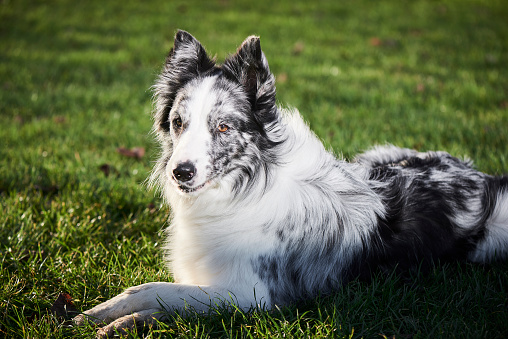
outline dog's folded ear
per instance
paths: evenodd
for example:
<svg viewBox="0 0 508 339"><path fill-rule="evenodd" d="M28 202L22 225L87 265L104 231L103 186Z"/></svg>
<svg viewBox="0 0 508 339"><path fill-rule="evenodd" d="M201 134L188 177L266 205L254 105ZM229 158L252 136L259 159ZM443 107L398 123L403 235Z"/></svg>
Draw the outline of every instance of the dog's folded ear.
<svg viewBox="0 0 508 339"><path fill-rule="evenodd" d="M200 42L187 32L180 30L175 34L174 46L170 51L163 70L158 79L154 87L156 102L156 111L154 117L156 125L160 131L169 131L169 126L168 117L177 93L182 88L191 80L197 77L213 70L216 66L215 61L209 57Z"/></svg>
<svg viewBox="0 0 508 339"><path fill-rule="evenodd" d="M235 54L227 58L222 67L225 75L241 84L245 89L253 110L258 118L263 122L272 121L276 103L275 98L275 79L273 75L270 71L268 63L264 54L261 49L260 41L259 37L254 36L250 36L242 43Z"/></svg>

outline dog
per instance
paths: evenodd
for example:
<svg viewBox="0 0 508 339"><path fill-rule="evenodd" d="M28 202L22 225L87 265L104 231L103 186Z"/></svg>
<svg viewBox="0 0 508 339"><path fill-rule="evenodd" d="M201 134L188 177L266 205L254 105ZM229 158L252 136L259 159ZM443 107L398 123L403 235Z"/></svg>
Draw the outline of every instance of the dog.
<svg viewBox="0 0 508 339"><path fill-rule="evenodd" d="M164 67L154 86L154 130L162 151L149 180L153 187L157 187L172 209L165 257L176 282L154 282L136 286L76 317L77 325L90 321L102 325L98 336L109 336L141 324L153 323L171 312L188 309L204 313L217 304L232 305L246 311L259 307L267 309L331 293L353 278L368 278L374 272L409 271L438 262L467 260L482 263L506 258L508 254L508 176L492 176L476 171L469 160L460 160L444 152L420 152L388 145L375 147L350 162L338 158L327 150L302 119L296 110L282 109L276 105L275 82L257 36L248 37L237 50L220 65L208 56L203 46L188 32L178 31Z"/></svg>

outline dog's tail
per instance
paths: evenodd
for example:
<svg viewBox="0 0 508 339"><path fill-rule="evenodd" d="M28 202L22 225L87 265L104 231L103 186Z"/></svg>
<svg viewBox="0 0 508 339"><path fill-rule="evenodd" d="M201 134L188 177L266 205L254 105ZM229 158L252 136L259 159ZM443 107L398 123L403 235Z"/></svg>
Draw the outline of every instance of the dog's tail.
<svg viewBox="0 0 508 339"><path fill-rule="evenodd" d="M486 195L488 201L484 201L485 205L490 206L490 213L485 225L485 236L477 245L476 249L471 254L470 260L477 262L489 262L495 260L508 259L508 176L490 177L487 183L487 191Z"/></svg>

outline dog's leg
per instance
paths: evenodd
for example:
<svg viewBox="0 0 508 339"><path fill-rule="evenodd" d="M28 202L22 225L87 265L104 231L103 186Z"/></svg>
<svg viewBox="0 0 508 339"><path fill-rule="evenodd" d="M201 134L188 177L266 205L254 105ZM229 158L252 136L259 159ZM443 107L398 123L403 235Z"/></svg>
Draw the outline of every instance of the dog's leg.
<svg viewBox="0 0 508 339"><path fill-rule="evenodd" d="M76 324L81 325L88 321L99 324L109 324L98 331L99 336L111 336L115 334L115 330L121 332L125 329L130 329L139 324L150 324L164 316L163 309L169 311L182 310L188 307L199 312L204 312L215 304L234 304L245 310L256 304L254 288L250 291L234 291L224 288L209 286L200 286L161 282L153 282L129 288L124 292L74 318Z"/></svg>

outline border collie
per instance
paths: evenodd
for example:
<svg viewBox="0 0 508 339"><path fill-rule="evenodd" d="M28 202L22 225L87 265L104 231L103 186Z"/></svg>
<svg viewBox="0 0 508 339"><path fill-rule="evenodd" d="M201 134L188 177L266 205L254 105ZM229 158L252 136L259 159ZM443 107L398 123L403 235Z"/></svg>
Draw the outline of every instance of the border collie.
<svg viewBox="0 0 508 339"><path fill-rule="evenodd" d="M436 261L465 260L482 263L508 257L508 176L496 177L476 171L469 161L460 160L444 152L421 152L389 146L374 147L351 162L336 158L311 131L296 110L286 110L276 106L275 79L269 68L258 37L248 37L234 54L221 65L210 59L202 45L189 33L179 30L162 72L154 87L155 97L154 128L162 151L150 178L151 186L158 187L171 207L171 214L167 245L167 262L176 282L154 282L136 286L76 317L75 322L80 325L87 320L100 324L99 335L108 336L140 324L154 322L169 312L187 309L204 312L218 303L231 303L244 310L259 307L270 308L332 292L355 277L368 278L373 271L406 271L430 265Z"/></svg>

